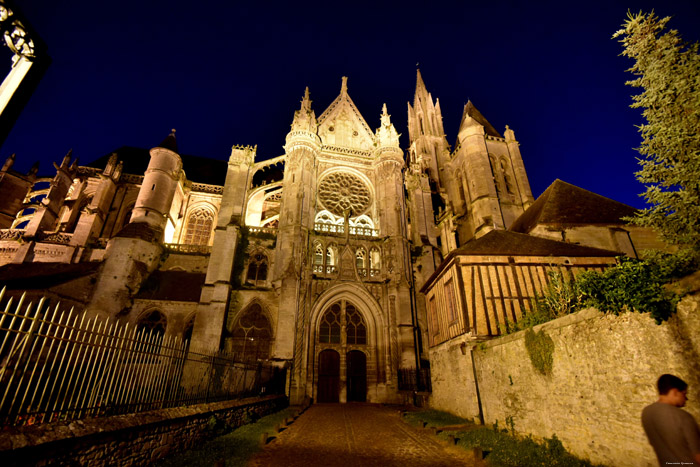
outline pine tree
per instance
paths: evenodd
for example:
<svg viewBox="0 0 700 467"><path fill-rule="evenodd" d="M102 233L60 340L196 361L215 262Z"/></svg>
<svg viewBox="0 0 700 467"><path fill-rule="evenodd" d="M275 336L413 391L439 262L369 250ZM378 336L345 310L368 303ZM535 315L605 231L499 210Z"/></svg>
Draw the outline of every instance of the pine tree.
<svg viewBox="0 0 700 467"><path fill-rule="evenodd" d="M638 160L642 168L634 175L647 187L643 195L651 206L629 220L638 225L654 227L668 243L684 245L700 250L700 57L698 53L698 43L690 44L683 41L676 30L664 31L670 17L660 19L653 13L628 14L628 19L613 37L619 37L624 47L623 55L635 60L634 66L627 70L637 77L625 84L642 89L641 93L633 96L632 108L641 108L646 122L639 126L643 141L637 151L643 156Z"/></svg>

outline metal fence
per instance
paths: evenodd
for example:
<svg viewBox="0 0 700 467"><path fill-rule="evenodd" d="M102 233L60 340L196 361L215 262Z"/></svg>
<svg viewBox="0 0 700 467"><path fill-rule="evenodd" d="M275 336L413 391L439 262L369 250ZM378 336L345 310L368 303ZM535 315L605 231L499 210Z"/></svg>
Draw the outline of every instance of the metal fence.
<svg viewBox="0 0 700 467"><path fill-rule="evenodd" d="M432 392L431 383L430 368L421 368L417 370L412 368L398 370L398 378L399 390L407 390L421 392Z"/></svg>
<svg viewBox="0 0 700 467"><path fill-rule="evenodd" d="M188 342L177 337L167 336L116 321L88 318L82 313L73 310L62 312L57 308L49 309L43 297L38 304L25 304L25 295L15 304L9 298L0 314L0 425L23 425L136 412L231 399L253 395L284 393L284 370L261 362L245 363L224 352L198 352L188 348ZM1 304L5 294L4 288L0 293Z"/></svg>

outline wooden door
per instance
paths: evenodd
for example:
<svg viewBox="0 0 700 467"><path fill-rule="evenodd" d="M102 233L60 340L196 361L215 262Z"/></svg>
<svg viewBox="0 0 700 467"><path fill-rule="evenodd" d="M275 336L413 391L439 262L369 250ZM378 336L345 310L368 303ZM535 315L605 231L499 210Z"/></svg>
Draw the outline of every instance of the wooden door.
<svg viewBox="0 0 700 467"><path fill-rule="evenodd" d="M328 349L321 352L319 356L318 383L318 390L317 392L318 402L339 402L340 365L340 357L337 351Z"/></svg>
<svg viewBox="0 0 700 467"><path fill-rule="evenodd" d="M366 378L366 356L362 351L354 350L347 353L347 400L349 401L365 402L367 389Z"/></svg>

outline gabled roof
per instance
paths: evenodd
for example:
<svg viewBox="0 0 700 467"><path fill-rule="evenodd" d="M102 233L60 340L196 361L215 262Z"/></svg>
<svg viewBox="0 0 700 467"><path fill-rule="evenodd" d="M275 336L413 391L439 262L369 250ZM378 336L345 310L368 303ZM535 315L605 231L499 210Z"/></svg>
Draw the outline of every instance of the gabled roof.
<svg viewBox="0 0 700 467"><path fill-rule="evenodd" d="M632 215L637 211L632 207L570 184L557 179L551 184L523 214L516 219L509 229L514 232L529 233L536 225L563 226L626 224L621 218Z"/></svg>
<svg viewBox="0 0 700 467"><path fill-rule="evenodd" d="M469 116L481 125L483 126L486 134L492 136L501 138L501 135L476 108L470 100L469 100L464 108L462 119L460 123L460 130L465 122L466 117Z"/></svg>
<svg viewBox="0 0 700 467"><path fill-rule="evenodd" d="M505 230L494 230L479 238L470 241L461 247L453 251L450 255L489 255L512 256L538 256L591 257L614 257L619 255L620 253L607 250L558 241Z"/></svg>
<svg viewBox="0 0 700 467"><path fill-rule="evenodd" d="M180 154L185 172L188 180L200 183L223 186L225 181L227 170L227 161L189 155ZM148 149L127 146L123 146L116 150L91 162L86 166L103 169L106 165L112 153L117 153L118 160L123 161L123 173L135 175L143 175L147 167L150 160L150 153Z"/></svg>
<svg viewBox="0 0 700 467"><path fill-rule="evenodd" d="M328 126L327 121L331 121L344 112L351 117L350 118L358 132L361 133L366 144L371 145L374 143L374 133L370 128L366 121L359 111L347 92L347 78L343 77L340 94L336 98L324 111L317 120L319 127L319 135L323 141L323 134Z"/></svg>
<svg viewBox="0 0 700 467"><path fill-rule="evenodd" d="M620 255L620 253L612 251L552 240L504 230L494 230L479 238L470 241L461 247L451 252L436 270L426 281L420 291L424 293L432 283L445 269L450 264L452 259L458 256L520 256L543 257L578 257L613 258Z"/></svg>

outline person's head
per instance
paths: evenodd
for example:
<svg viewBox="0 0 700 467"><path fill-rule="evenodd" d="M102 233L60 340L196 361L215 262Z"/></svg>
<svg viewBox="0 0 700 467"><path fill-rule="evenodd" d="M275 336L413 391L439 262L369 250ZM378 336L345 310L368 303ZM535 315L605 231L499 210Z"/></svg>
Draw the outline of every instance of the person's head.
<svg viewBox="0 0 700 467"><path fill-rule="evenodd" d="M687 398L687 383L681 379L671 374L662 374L657 381L657 386L659 394L659 401L678 407L682 407L685 405Z"/></svg>

